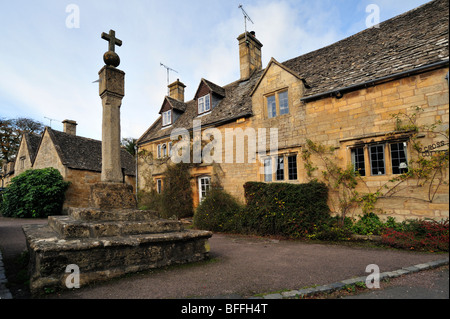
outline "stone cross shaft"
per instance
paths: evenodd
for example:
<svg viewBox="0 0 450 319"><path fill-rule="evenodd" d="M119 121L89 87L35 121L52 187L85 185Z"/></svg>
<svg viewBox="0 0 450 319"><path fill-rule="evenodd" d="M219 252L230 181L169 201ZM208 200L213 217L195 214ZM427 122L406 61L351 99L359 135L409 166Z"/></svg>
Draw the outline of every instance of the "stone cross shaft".
<svg viewBox="0 0 450 319"><path fill-rule="evenodd" d="M108 50L114 52L115 52L115 45L121 46L123 42L115 37L115 31L110 29L109 34L108 34L104 32L102 33L101 38L109 42Z"/></svg>
<svg viewBox="0 0 450 319"><path fill-rule="evenodd" d="M102 116L102 164L101 181L105 183L123 183L123 178L121 158L121 149L120 142L121 138L120 117L120 108L122 103L122 99L124 95L124 81L125 73L113 66L105 65L99 72L99 94L102 100L103 111ZM103 33L101 38L108 38L110 42L110 49L114 50L114 44L121 45L121 41L115 38L115 33L112 29L109 35Z"/></svg>

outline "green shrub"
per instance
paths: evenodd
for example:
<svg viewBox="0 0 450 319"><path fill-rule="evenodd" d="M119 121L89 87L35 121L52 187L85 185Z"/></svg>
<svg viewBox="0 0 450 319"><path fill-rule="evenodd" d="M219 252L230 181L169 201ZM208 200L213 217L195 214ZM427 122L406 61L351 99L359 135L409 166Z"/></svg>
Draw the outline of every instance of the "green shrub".
<svg viewBox="0 0 450 319"><path fill-rule="evenodd" d="M381 234L385 227L385 225L375 213L371 212L372 213L367 213L365 214L353 225L352 230L355 234L364 235L381 235Z"/></svg>
<svg viewBox="0 0 450 319"><path fill-rule="evenodd" d="M189 164L183 163L173 164L168 166L164 174L163 190L161 196L161 217L168 218L175 217L178 219L188 217L192 217L194 212L193 209L193 203L189 169Z"/></svg>
<svg viewBox="0 0 450 319"><path fill-rule="evenodd" d="M157 193L156 191L152 189L151 191L147 192L143 191L139 191L137 196L138 198L138 205L139 209L146 210L151 210L160 213L162 212L162 195Z"/></svg>
<svg viewBox="0 0 450 319"><path fill-rule="evenodd" d="M53 168L46 168L44 169L28 170L13 178L11 182L4 192L3 201L1 208L3 216L8 217L33 218L43 218L52 215L57 215L61 214L65 193L70 183L64 181L59 171Z"/></svg>
<svg viewBox="0 0 450 319"><path fill-rule="evenodd" d="M239 232L239 218L242 207L240 203L232 196L220 188L212 188L205 199L199 205L194 215L194 225L196 228L213 231L226 232Z"/></svg>
<svg viewBox="0 0 450 319"><path fill-rule="evenodd" d="M330 217L327 203L328 195L328 190L325 184L313 181L305 184L271 183L249 182L244 185L245 196L247 204L246 208L240 216L240 221L244 230L249 233L254 233L260 235L279 235L294 238L302 237L306 236L314 231L315 226L324 223Z"/></svg>
<svg viewBox="0 0 450 319"><path fill-rule="evenodd" d="M316 226L313 233L306 237L310 239L315 239L327 241L342 241L349 240L353 233L352 229L353 223L351 219L347 217L343 219L339 216L330 217L326 222Z"/></svg>

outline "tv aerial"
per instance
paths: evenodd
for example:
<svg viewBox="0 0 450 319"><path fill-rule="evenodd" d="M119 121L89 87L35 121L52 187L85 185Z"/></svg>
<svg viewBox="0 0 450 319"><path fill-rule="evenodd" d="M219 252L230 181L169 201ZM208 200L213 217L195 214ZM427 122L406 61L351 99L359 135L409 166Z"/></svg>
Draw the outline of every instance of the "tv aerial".
<svg viewBox="0 0 450 319"><path fill-rule="evenodd" d="M247 39L247 21L251 22L253 25L254 23L248 14L244 9L242 5L243 4L241 4L237 7L241 9L244 16L245 32L245 39L247 44L248 44Z"/></svg>
<svg viewBox="0 0 450 319"><path fill-rule="evenodd" d="M167 85L168 87L170 83L168 82L170 82L169 77L169 72L171 71L177 73L178 73L177 71L167 66L162 63L160 63L160 66L164 66L162 67L166 68L167 72ZM169 87L168 90L168 96L170 92L169 91Z"/></svg>
<svg viewBox="0 0 450 319"><path fill-rule="evenodd" d="M56 119L51 118L47 117L43 117L48 120L49 120L50 124L50 128L52 128L52 121L59 121Z"/></svg>

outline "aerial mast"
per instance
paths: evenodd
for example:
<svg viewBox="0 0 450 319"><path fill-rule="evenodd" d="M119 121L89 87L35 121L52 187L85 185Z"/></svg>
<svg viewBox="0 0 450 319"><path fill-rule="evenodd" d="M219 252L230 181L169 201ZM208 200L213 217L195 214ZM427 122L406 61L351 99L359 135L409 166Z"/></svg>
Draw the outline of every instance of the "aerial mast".
<svg viewBox="0 0 450 319"><path fill-rule="evenodd" d="M169 76L169 72L171 71L177 73L178 73L177 71L167 66L162 63L160 63L160 66L164 66L162 67L166 68L167 72L167 87L168 87L170 83ZM169 87L168 89L168 96L169 94Z"/></svg>
<svg viewBox="0 0 450 319"><path fill-rule="evenodd" d="M244 16L245 32L245 39L248 46L247 35L247 20L254 24L254 23L250 17L244 9L242 5L243 4L241 4L237 7L241 9Z"/></svg>

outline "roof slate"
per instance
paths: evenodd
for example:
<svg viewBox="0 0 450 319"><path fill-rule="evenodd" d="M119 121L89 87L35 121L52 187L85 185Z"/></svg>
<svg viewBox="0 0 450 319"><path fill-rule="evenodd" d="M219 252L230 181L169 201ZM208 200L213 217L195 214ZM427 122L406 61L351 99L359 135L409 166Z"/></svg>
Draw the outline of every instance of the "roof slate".
<svg viewBox="0 0 450 319"><path fill-rule="evenodd" d="M449 9L449 0L436 0L381 23L378 28L367 29L331 45L284 62L283 64L304 78L309 87L305 92L305 97L369 81L449 59L448 41Z"/></svg>
<svg viewBox="0 0 450 319"><path fill-rule="evenodd" d="M72 169L86 170L98 172L101 172L102 152L102 142L97 140L87 138L73 135L47 128L47 130L55 146L63 164ZM123 149L121 149L121 155L122 167L127 176L135 176L135 162L133 156Z"/></svg>
<svg viewBox="0 0 450 319"><path fill-rule="evenodd" d="M32 133L24 133L24 137L27 143L29 156L30 156L30 160L32 164L33 164L36 157L38 148L40 143L41 137L41 135L39 135Z"/></svg>
<svg viewBox="0 0 450 319"><path fill-rule="evenodd" d="M280 63L305 82L305 97L363 83L420 67L443 61L448 61L449 55L448 43L449 5L448 0L434 0L424 5L381 23L378 28L367 29L347 38L323 48ZM229 121L240 117L252 115L251 93L265 71L257 71L248 81L241 82L237 81L225 86L221 87L207 80L201 79L212 91L224 96L222 100L211 112L201 117L202 126ZM192 122L197 116L196 100L185 103L187 109L170 128L181 128L192 129ZM139 145L166 137L170 135L171 129L161 130L161 118L158 118L143 135L138 141Z"/></svg>

